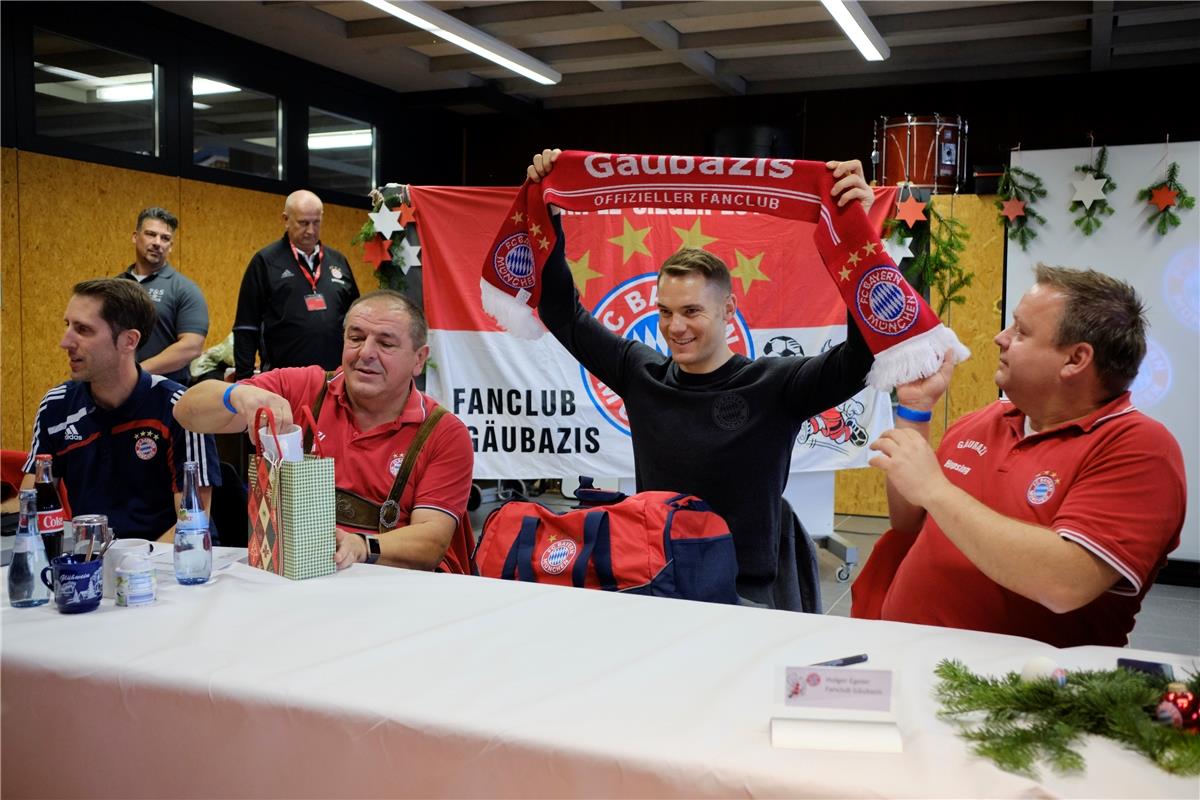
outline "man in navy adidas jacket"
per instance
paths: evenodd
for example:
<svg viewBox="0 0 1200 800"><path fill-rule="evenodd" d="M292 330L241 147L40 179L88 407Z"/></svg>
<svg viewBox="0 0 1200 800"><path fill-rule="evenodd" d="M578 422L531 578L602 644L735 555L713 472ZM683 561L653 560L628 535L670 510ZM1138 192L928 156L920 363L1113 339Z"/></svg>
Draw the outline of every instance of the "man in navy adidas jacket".
<svg viewBox="0 0 1200 800"><path fill-rule="evenodd" d="M98 279L76 283L65 313L65 330L59 346L67 353L72 379L47 391L38 409L22 488L33 487L35 457L41 453L53 455L53 471L72 514L106 514L116 537L172 540L181 493L185 461L196 461L200 464L201 500L207 508L212 486L220 483L214 437L187 432L174 420L173 407L185 388L172 380L145 372L136 361L137 348L155 324L156 312L148 296L135 282L117 279Z"/></svg>

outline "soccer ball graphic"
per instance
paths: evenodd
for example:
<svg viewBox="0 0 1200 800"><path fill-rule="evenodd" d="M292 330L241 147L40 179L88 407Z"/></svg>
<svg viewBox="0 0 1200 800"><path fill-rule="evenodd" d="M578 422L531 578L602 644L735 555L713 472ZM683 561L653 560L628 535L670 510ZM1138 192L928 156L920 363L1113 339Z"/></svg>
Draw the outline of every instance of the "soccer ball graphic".
<svg viewBox="0 0 1200 800"><path fill-rule="evenodd" d="M763 348L763 355L769 357L781 357L800 356L804 355L802 347L796 340L791 337L782 335L771 338L767 341Z"/></svg>

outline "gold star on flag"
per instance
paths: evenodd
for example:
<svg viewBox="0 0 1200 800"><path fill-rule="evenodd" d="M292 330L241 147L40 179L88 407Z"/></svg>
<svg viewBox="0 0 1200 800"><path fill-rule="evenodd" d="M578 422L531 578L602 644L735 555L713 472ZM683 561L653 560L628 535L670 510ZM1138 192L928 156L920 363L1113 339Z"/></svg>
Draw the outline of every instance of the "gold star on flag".
<svg viewBox="0 0 1200 800"><path fill-rule="evenodd" d="M864 252L864 256L875 254L877 250L877 244L872 241L866 243L863 247Z"/></svg>
<svg viewBox="0 0 1200 800"><path fill-rule="evenodd" d="M573 276L574 282L578 288L581 295L586 295L586 287L588 282L592 279L602 277L602 274L590 269L589 265L590 255L590 251L586 251L578 260L567 259L568 266Z"/></svg>
<svg viewBox="0 0 1200 800"><path fill-rule="evenodd" d="M550 244L547 238L543 237L538 240L539 247L544 250L549 249Z"/></svg>
<svg viewBox="0 0 1200 800"><path fill-rule="evenodd" d="M851 273L851 269L844 267L840 270L839 274L842 281L848 280Z"/></svg>
<svg viewBox="0 0 1200 800"><path fill-rule="evenodd" d="M541 230L540 225L535 223L531 223L529 227L529 232L532 236L536 237L541 234Z"/></svg>
<svg viewBox="0 0 1200 800"><path fill-rule="evenodd" d="M852 265L857 265L860 259L857 252L852 252L848 258L848 263Z"/></svg>
<svg viewBox="0 0 1200 800"><path fill-rule="evenodd" d="M697 218L692 227L688 229L672 226L675 232L681 239L680 249L687 248L703 249L708 244L719 240L715 237L711 237L702 233L701 228L701 220Z"/></svg>
<svg viewBox="0 0 1200 800"><path fill-rule="evenodd" d="M511 218L514 224L518 225L522 222L524 218L524 214L518 210L514 214Z"/></svg>
<svg viewBox="0 0 1200 800"><path fill-rule="evenodd" d="M745 255L739 250L735 250L737 265L730 273L731 277L737 278L742 281L743 293L747 293L755 280L769 281L771 279L761 271L760 266L764 253L760 253L752 258Z"/></svg>
<svg viewBox="0 0 1200 800"><path fill-rule="evenodd" d="M623 251L623 264L627 263L634 254L652 255L643 241L651 230L649 226L642 229L634 229L628 219L623 219L623 231L622 235L608 239L610 243L620 246Z"/></svg>

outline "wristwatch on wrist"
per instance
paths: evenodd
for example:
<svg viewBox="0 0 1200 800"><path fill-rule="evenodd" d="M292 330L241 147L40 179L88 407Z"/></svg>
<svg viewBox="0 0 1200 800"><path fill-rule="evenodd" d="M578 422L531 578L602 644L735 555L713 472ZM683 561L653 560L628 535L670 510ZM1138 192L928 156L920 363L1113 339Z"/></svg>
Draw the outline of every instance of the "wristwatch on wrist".
<svg viewBox="0 0 1200 800"><path fill-rule="evenodd" d="M374 535L364 534L360 534L367 546L367 555L364 563L373 564L379 560L381 553L380 545L378 537Z"/></svg>

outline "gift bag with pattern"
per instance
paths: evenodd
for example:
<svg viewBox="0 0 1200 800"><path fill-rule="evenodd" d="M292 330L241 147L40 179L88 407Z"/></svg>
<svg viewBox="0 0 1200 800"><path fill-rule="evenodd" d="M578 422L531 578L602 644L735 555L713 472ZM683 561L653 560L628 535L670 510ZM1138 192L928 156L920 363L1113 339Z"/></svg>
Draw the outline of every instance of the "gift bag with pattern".
<svg viewBox="0 0 1200 800"><path fill-rule="evenodd" d="M251 529L248 546L249 564L294 580L323 576L335 572L334 553L336 548L334 459L322 457L318 440L315 454L306 453L302 462L275 461L265 456L261 440L257 445L257 455L250 458L249 515ZM256 413L255 430L267 427L276 438L275 454L283 451L278 445L276 424L271 410L262 408ZM315 424L308 408L301 408L298 424L315 429Z"/></svg>

